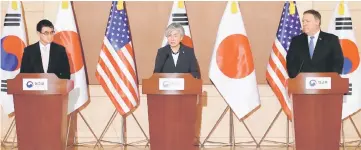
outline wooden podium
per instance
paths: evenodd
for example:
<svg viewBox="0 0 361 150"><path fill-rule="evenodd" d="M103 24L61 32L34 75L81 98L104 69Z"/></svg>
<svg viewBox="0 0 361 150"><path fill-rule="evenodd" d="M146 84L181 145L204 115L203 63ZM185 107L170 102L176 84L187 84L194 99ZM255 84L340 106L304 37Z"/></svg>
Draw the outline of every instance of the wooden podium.
<svg viewBox="0 0 361 150"><path fill-rule="evenodd" d="M289 91L292 95L293 105L293 112L295 135L296 150L339 150L341 126L341 121L343 97L344 93L347 93L349 89L349 79L340 77L337 73L301 73L295 78L289 79L288 84Z"/></svg>
<svg viewBox="0 0 361 150"><path fill-rule="evenodd" d="M8 80L8 94L13 94L17 135L18 149L21 150L64 150L66 146L67 116L68 94L74 87L73 81L58 78L55 74L49 74L43 73L39 74L27 73L20 73L14 79Z"/></svg>
<svg viewBox="0 0 361 150"><path fill-rule="evenodd" d="M191 74L177 73L156 73L149 79L143 79L142 86L142 90L143 94L147 94L148 112L150 139L150 146L151 150L195 150L199 149L197 145L195 145L196 109L198 95L202 95L202 80L193 78Z"/></svg>

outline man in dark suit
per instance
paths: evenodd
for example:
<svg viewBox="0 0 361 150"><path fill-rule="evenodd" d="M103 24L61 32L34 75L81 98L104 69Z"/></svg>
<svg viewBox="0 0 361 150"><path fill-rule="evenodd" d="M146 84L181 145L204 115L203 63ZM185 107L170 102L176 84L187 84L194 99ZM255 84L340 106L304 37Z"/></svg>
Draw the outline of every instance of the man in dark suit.
<svg viewBox="0 0 361 150"><path fill-rule="evenodd" d="M46 20L41 20L37 25L37 32L40 40L34 44L27 46L24 50L20 71L20 73L53 73L61 79L70 79L70 67L67 54L65 48L62 46L53 42L54 33L54 26L50 21Z"/></svg>
<svg viewBox="0 0 361 150"><path fill-rule="evenodd" d="M193 48L188 47L181 43L184 35L184 30L181 24L177 23L173 23L168 26L166 32L166 36L168 41L167 45L159 49L156 58L155 64L154 73L191 73L194 78L200 79L200 74L196 57Z"/></svg>
<svg viewBox="0 0 361 150"><path fill-rule="evenodd" d="M303 25L303 33L301 35L295 36L292 40L286 57L287 67L288 74L290 78L294 78L301 72L336 72L341 75L343 68L344 58L339 40L337 36L332 34L326 33L320 30L321 20L321 16L319 12L314 10L308 10L303 13L303 17L302 21Z"/></svg>

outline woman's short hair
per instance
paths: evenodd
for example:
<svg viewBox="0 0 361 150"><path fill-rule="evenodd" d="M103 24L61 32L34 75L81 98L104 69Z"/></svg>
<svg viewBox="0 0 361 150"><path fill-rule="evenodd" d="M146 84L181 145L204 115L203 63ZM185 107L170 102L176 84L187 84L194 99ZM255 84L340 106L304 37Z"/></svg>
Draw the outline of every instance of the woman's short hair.
<svg viewBox="0 0 361 150"><path fill-rule="evenodd" d="M171 23L167 28L165 32L165 36L168 37L171 33L172 31L176 30L181 34L179 35L184 36L185 32L183 26L181 24L177 23Z"/></svg>

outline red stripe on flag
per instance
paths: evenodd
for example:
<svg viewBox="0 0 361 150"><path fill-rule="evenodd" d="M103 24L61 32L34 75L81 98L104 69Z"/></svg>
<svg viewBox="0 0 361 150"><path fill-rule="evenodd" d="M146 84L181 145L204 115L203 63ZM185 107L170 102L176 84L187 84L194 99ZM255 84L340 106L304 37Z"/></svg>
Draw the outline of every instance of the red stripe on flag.
<svg viewBox="0 0 361 150"><path fill-rule="evenodd" d="M124 55L125 54L121 51L118 51L117 53L119 57L123 63L124 64L131 75L134 81L137 81L136 75L135 71L130 63L126 58ZM128 81L127 84L125 85L130 86L131 86L131 85ZM129 81L126 79L126 78L124 75L125 80ZM136 82L135 82L136 84L138 83Z"/></svg>
<svg viewBox="0 0 361 150"><path fill-rule="evenodd" d="M277 67L277 66L271 58L269 61L269 64L277 76L281 82L283 86L287 86L285 85L286 83L286 79L282 73L280 73L282 72L278 70L281 69Z"/></svg>
<svg viewBox="0 0 361 150"><path fill-rule="evenodd" d="M98 63L101 66L105 73L108 77L111 83L114 87L116 92L119 94L123 101L127 106L129 109L133 108L133 107L128 98L124 93L120 86L119 85L116 81L113 75L105 64L103 60L101 58Z"/></svg>
<svg viewBox="0 0 361 150"><path fill-rule="evenodd" d="M130 44L126 44L125 47L130 55L131 55L134 63L134 69L132 71L135 73L131 73L134 79L136 84L138 85L138 81L136 73L135 58L134 50L133 49L131 45Z"/></svg>
<svg viewBox="0 0 361 150"><path fill-rule="evenodd" d="M134 55L135 57L134 52L131 45L130 44L126 44L125 47L130 55L131 55L134 60Z"/></svg>
<svg viewBox="0 0 361 150"><path fill-rule="evenodd" d="M138 97L136 92L132 85L121 70L117 64L122 62L116 62L112 55L110 54L109 49L105 46L104 45L103 51L106 56L109 60L109 61L112 65L119 76L124 83L125 85L129 90L136 102L138 102ZM119 54L118 52L118 55L123 63L124 64L126 64L125 62ZM123 68L121 69L132 70L130 65L130 68L126 65L126 68ZM127 96L128 102L130 102L128 97ZM122 55L124 58L126 60L124 56ZM132 108L131 106L130 108Z"/></svg>
<svg viewBox="0 0 361 150"><path fill-rule="evenodd" d="M285 100L281 91L274 81L272 77L270 75L268 71L266 73L266 78L268 82L268 83L271 87L272 91L274 92L280 103L283 110L286 114L289 120L291 120L292 116L292 114L286 102L286 100Z"/></svg>
<svg viewBox="0 0 361 150"><path fill-rule="evenodd" d="M277 57L280 61L285 69L286 69L286 61L282 54L281 54L279 50L276 46L275 43L274 43L272 47L273 51L273 54L274 52L275 56L277 56Z"/></svg>
<svg viewBox="0 0 361 150"><path fill-rule="evenodd" d="M124 110L121 107L114 96L112 94L109 89L109 88L103 79L99 74L97 70L95 74L95 75L98 80L100 84L103 88L105 92L110 99L113 104L119 112L121 114L125 114Z"/></svg>
<svg viewBox="0 0 361 150"><path fill-rule="evenodd" d="M281 64L279 64L283 66L283 68L279 68L276 64L274 60L271 58L270 58L268 63L275 74L280 81L282 85L281 86L286 89L287 85L287 81L286 77L282 74L281 69L286 71L286 61L282 54L281 55L280 51L274 42L272 46L273 51L272 51ZM292 114L291 111L288 106L285 98L283 97L287 97L287 95L283 95L280 89L277 85L272 77L269 73L267 70L266 74L266 78L268 82L268 83L278 99L284 112L285 112L289 120L290 119L292 118ZM288 92L286 91L285 91L286 93Z"/></svg>

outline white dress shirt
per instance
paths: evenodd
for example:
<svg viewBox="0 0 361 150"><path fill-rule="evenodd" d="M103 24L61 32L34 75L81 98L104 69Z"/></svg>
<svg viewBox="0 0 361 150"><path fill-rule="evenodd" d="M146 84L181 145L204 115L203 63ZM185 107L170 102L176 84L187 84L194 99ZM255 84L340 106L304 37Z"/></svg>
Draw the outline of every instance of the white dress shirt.
<svg viewBox="0 0 361 150"><path fill-rule="evenodd" d="M314 51L317 43L317 41L319 36L320 30L317 32L316 33L314 36L313 40L314 46ZM312 36L308 36L308 44L310 42L311 38L310 37Z"/></svg>
<svg viewBox="0 0 361 150"><path fill-rule="evenodd" d="M175 54L173 52L172 55L174 62L175 67L177 65L178 55L179 57L179 52Z"/></svg>
<svg viewBox="0 0 361 150"><path fill-rule="evenodd" d="M49 63L50 51L50 44L44 45L40 42L39 43L40 49L42 61L43 69L44 69L44 73L47 73Z"/></svg>

